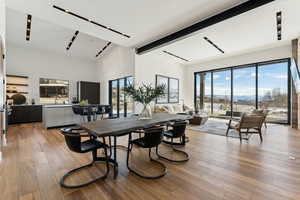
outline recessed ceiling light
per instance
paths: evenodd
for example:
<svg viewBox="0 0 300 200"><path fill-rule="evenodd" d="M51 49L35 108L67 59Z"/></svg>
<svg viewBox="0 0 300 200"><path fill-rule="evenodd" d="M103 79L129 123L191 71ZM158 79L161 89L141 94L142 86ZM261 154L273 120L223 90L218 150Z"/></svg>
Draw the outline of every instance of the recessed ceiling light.
<svg viewBox="0 0 300 200"><path fill-rule="evenodd" d="M277 30L277 40L282 40L282 12L280 11L276 13Z"/></svg>
<svg viewBox="0 0 300 200"><path fill-rule="evenodd" d="M179 56L167 51L163 51L163 53L167 54L174 57L182 60L186 62L188 62L190 61L184 58Z"/></svg>
<svg viewBox="0 0 300 200"><path fill-rule="evenodd" d="M27 21L26 36L26 40L29 41L30 39L31 25L32 16L29 14L27 16Z"/></svg>
<svg viewBox="0 0 300 200"><path fill-rule="evenodd" d="M132 37L126 34L122 33L121 32L111 28L106 28L108 27L97 22L91 20L85 17L79 15L75 13L68 10L62 8L55 5L53 5L53 8L71 15L82 20L87 21L93 24L110 31L123 36L127 38L128 38Z"/></svg>
<svg viewBox="0 0 300 200"><path fill-rule="evenodd" d="M73 43L77 37L79 33L79 31L77 30L71 39L66 49L67 50L69 50Z"/></svg>
<svg viewBox="0 0 300 200"><path fill-rule="evenodd" d="M112 42L108 42L96 55L97 58L106 48L108 48L112 43Z"/></svg>
<svg viewBox="0 0 300 200"><path fill-rule="evenodd" d="M218 46L208 38L206 37L204 37L204 39L219 51L224 54L225 52Z"/></svg>

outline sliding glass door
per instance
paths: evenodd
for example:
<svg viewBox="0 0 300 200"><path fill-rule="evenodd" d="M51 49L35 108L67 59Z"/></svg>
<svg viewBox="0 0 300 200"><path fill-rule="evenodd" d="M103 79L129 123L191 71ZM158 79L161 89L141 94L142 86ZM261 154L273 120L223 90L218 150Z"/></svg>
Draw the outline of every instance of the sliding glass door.
<svg viewBox="0 0 300 200"><path fill-rule="evenodd" d="M196 108L201 109L212 116L217 117L239 116L243 113L250 112L254 109L265 109L270 112L266 121L278 123L289 123L290 104L289 95L290 97L289 76L289 59L277 60L277 61L257 63L248 65L244 65L236 67L231 67L224 69L195 73L195 104Z"/></svg>
<svg viewBox="0 0 300 200"><path fill-rule="evenodd" d="M126 110L127 114L132 114L133 112L134 102L132 98L127 96L125 96ZM129 85L133 85L133 77L127 77L126 79L127 83L127 87Z"/></svg>
<svg viewBox="0 0 300 200"><path fill-rule="evenodd" d="M233 103L232 107L233 112L233 116L238 116L242 113L245 112L249 112L254 109L256 108L256 68L257 67L254 66L250 67L244 67L233 69Z"/></svg>
<svg viewBox="0 0 300 200"><path fill-rule="evenodd" d="M231 70L224 70L222 71L217 71L213 72L213 115L218 117L221 116L226 116L231 115Z"/></svg>
<svg viewBox="0 0 300 200"><path fill-rule="evenodd" d="M133 112L133 102L131 98L125 96L124 91L124 87L128 86L129 84L133 84L133 78L131 77L124 77L126 78L122 78L114 80L109 81L109 102L112 107L113 112L112 113L114 117L126 117Z"/></svg>
<svg viewBox="0 0 300 200"><path fill-rule="evenodd" d="M263 64L258 66L258 107L262 109L268 109L269 111L267 120L272 122L276 122L283 123L287 121L288 115L288 91L288 63L269 63Z"/></svg>
<svg viewBox="0 0 300 200"><path fill-rule="evenodd" d="M203 81L204 85L203 90L204 91L203 98L204 98L203 103L204 103L203 110L207 113L212 114L212 82L212 73L210 72L208 73L206 73L202 74Z"/></svg>
<svg viewBox="0 0 300 200"><path fill-rule="evenodd" d="M112 107L112 112L113 116L119 115L118 114L118 90L119 92L118 85L118 80L115 80L110 82L110 104Z"/></svg>
<svg viewBox="0 0 300 200"><path fill-rule="evenodd" d="M201 101L202 99L200 90L201 78L200 74L198 73L199 74L195 74L195 108L198 109L204 109L201 106Z"/></svg>

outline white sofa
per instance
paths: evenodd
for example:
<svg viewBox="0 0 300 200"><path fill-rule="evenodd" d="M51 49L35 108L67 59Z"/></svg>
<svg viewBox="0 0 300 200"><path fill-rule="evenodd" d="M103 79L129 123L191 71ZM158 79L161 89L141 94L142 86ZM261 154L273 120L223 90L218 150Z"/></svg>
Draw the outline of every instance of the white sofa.
<svg viewBox="0 0 300 200"><path fill-rule="evenodd" d="M172 114L182 113L189 114L189 113L194 111L195 110L190 107L186 105L180 104L157 104L154 106L154 110L153 112L155 113L164 112Z"/></svg>

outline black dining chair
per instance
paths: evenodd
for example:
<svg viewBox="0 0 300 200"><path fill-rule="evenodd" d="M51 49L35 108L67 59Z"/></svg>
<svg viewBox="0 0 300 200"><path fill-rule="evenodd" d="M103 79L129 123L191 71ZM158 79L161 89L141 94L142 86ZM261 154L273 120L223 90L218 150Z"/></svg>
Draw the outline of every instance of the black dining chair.
<svg viewBox="0 0 300 200"><path fill-rule="evenodd" d="M184 159L180 160L174 160L163 156L158 153L157 152L158 157L166 160L172 162L185 162L189 160L189 156L185 151L179 150L174 147L174 143L176 145L174 142L174 139L180 138L184 138L187 122L185 121L176 121L174 124L168 125L172 127L170 128L172 129L164 131L164 137L171 139L171 142L167 144L169 144L174 152L178 152L184 155L185 157Z"/></svg>
<svg viewBox="0 0 300 200"><path fill-rule="evenodd" d="M89 110L84 107L79 105L72 105L72 109L74 114L76 115L80 115L82 119L83 122L87 121L84 119L89 115L88 111Z"/></svg>
<svg viewBox="0 0 300 200"><path fill-rule="evenodd" d="M104 119L104 115L107 115L105 114L109 115L108 119L111 118L111 110L112 110L110 105L97 105L97 110L96 114L101 116L101 119Z"/></svg>
<svg viewBox="0 0 300 200"><path fill-rule="evenodd" d="M109 172L109 157L107 153L107 149L108 147L105 142L105 140L103 137L103 142L98 141L96 137L91 135L87 133L83 130L78 127L72 127L70 128L65 128L61 129L61 133L64 135L66 143L69 149L74 152L79 153L83 153L92 152L92 158L93 158L92 162L88 164L78 168L76 168L70 171L63 176L60 181L60 184L62 187L71 189L83 187L93 183L101 179L105 179L107 176ZM106 171L104 175L82 184L78 185L69 185L65 184L65 182L66 178L78 171L93 166L95 162L105 162L106 164ZM104 151L105 157L98 157L97 154L97 150L99 149L103 149ZM88 137L89 139L85 141L82 142L81 139Z"/></svg>
<svg viewBox="0 0 300 200"><path fill-rule="evenodd" d="M148 128L143 131L143 137L140 137L136 139L132 139L132 133L129 134L128 144L127 157L127 167L129 171L138 176L145 179L157 179L162 177L166 175L167 171L167 170L166 166L162 163L156 160L151 157L151 150L154 146L156 148L156 152L158 152L158 148L159 144L161 144L163 137L163 128L161 127L154 127L152 128ZM158 164L162 167L162 171L163 171L160 175L154 176L148 176L140 174L129 166L129 161L131 150L132 152L133 145L135 145L142 148L148 148L149 150L149 155L150 161L154 162Z"/></svg>

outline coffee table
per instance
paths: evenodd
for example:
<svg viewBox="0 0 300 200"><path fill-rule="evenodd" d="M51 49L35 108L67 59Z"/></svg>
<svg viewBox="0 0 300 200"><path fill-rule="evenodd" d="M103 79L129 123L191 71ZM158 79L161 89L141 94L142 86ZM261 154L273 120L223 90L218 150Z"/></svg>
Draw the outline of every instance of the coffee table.
<svg viewBox="0 0 300 200"><path fill-rule="evenodd" d="M189 120L190 124L193 125L203 125L207 122L208 118L208 115L194 115L192 116L193 118Z"/></svg>

